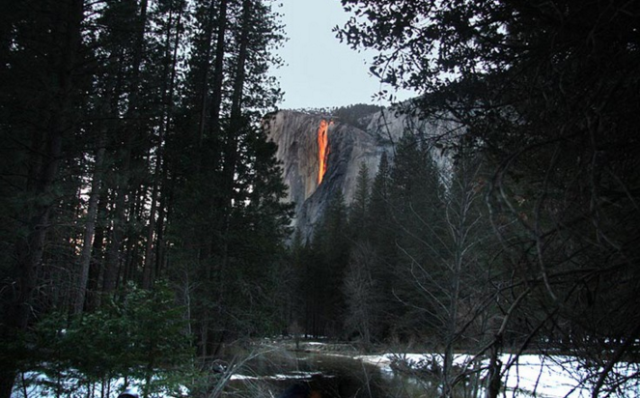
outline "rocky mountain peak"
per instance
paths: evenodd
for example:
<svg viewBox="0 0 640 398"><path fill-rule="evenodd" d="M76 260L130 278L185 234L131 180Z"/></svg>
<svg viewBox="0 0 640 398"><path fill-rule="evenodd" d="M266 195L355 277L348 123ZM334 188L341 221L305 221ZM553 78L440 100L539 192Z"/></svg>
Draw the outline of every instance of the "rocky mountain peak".
<svg viewBox="0 0 640 398"><path fill-rule="evenodd" d="M347 204L351 203L356 187L356 183L360 165L365 163L372 179L376 174L382 154L386 152L393 159L394 145L406 132L434 135L443 130L442 126L398 115L387 109L381 109L355 118L326 113L311 113L299 111L283 110L276 113L267 121L266 128L268 139L276 143L278 148L276 157L282 164L284 181L289 188L287 200L295 204L293 226L298 229L304 239L311 239L314 229L331 199L337 192L342 192Z"/></svg>

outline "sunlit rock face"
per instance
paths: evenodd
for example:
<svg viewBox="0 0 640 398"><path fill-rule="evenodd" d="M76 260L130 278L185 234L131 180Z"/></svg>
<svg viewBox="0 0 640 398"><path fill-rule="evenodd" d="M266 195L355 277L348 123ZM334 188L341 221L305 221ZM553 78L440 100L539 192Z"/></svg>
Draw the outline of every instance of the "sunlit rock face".
<svg viewBox="0 0 640 398"><path fill-rule="evenodd" d="M393 146L402 136L405 131L432 136L439 133L442 128L436 125L399 116L387 110L374 113L359 120L355 123L346 123L327 115L313 115L295 111L284 110L273 115L265 124L268 138L278 145L276 157L282 163L284 180L289 188L287 200L296 204L293 223L300 232L303 239L312 239L314 226L318 223L332 197L342 191L347 205L351 203L355 192L358 172L361 164L366 164L372 180L377 172L382 153L386 152L391 162L393 155Z"/></svg>

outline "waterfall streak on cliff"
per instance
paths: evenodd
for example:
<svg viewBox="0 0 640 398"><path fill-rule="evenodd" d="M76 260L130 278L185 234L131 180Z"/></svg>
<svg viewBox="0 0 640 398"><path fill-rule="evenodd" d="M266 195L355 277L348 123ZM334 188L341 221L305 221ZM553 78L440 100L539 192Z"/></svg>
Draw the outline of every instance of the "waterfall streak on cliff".
<svg viewBox="0 0 640 398"><path fill-rule="evenodd" d="M318 173L318 185L321 183L326 172L327 168L327 160L329 152L328 137L328 127L334 122L328 122L323 119L320 123L318 131L318 158L319 162Z"/></svg>

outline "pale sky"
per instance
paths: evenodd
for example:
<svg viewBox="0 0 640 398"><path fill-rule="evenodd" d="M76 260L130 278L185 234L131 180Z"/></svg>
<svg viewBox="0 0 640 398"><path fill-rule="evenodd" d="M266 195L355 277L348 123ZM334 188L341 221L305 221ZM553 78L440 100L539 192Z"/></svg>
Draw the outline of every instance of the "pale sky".
<svg viewBox="0 0 640 398"><path fill-rule="evenodd" d="M289 39L279 51L286 65L272 73L277 77L284 92L284 101L280 105L280 109L314 108L342 106L360 103L387 105L387 103L374 102L372 96L383 88L376 77L370 75L368 65L375 54L374 52L357 52L338 40L332 30L335 25L343 26L350 17L342 8L339 0L281 0L274 3L274 9L283 15L282 21L285 25L285 32ZM400 100L412 97L407 93L398 93L396 97ZM283 7L276 7L280 2Z"/></svg>

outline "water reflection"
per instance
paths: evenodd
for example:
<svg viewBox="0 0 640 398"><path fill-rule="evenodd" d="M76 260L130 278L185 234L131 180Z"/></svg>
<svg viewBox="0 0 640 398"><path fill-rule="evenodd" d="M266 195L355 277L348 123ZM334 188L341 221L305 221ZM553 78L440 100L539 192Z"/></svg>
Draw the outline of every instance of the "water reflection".
<svg viewBox="0 0 640 398"><path fill-rule="evenodd" d="M293 353L285 351L276 351L259 356L245 365L229 384L225 396L234 398L247 397L259 398L264 397L279 397L289 388L305 397L322 398L377 398L381 397L408 398L437 396L433 386L426 382L414 377L399 375L348 357L325 354ZM297 391L294 386L300 387Z"/></svg>

